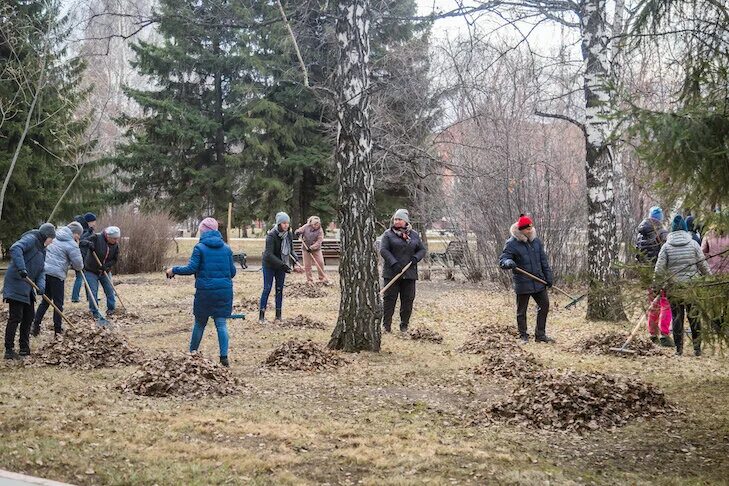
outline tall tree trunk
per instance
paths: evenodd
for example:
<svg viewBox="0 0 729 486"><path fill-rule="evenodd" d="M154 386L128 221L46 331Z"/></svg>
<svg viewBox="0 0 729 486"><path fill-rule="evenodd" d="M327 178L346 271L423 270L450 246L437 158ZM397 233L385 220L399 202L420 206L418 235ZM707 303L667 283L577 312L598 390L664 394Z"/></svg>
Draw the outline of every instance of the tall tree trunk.
<svg viewBox="0 0 729 486"><path fill-rule="evenodd" d="M608 120L610 96L608 90L610 55L605 0L583 0L581 4L582 55L586 65L584 88L586 103L585 131L586 135L586 171L588 218L588 268L589 284L587 318L597 320L621 320L626 318L622 304L618 273L614 265L617 259L618 251L614 186L614 172L611 149L608 142L609 124Z"/></svg>
<svg viewBox="0 0 729 486"><path fill-rule="evenodd" d="M216 165L222 178L226 178L225 163L225 154L226 150L225 141L223 107L222 74L219 66L214 74L215 98L215 109L214 114L217 125L215 137L215 157ZM212 195L215 202L215 216L219 223L219 229L225 242L229 242L229 236L227 230L227 217L228 203L231 196L229 192L221 190ZM213 51L216 56L223 57L219 42L216 38L213 45Z"/></svg>
<svg viewBox="0 0 729 486"><path fill-rule="evenodd" d="M341 298L338 320L329 343L330 348L353 352L362 350L379 351L381 340L380 321L382 312L378 289L379 285L378 265L374 245L375 237L375 219L374 177L371 158L370 105L369 93L370 81L370 45L369 41L370 13L370 0L339 0L336 30L339 49L339 59L335 81L336 85L338 133L335 157L339 190L339 220L341 231L342 254L340 265Z"/></svg>

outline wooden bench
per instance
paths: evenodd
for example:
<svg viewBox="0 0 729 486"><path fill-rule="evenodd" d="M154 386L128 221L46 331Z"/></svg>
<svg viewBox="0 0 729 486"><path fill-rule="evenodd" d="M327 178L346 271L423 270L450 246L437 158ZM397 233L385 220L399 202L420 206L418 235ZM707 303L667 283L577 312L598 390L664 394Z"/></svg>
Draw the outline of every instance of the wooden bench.
<svg viewBox="0 0 729 486"><path fill-rule="evenodd" d="M431 261L439 262L446 266L457 265L462 265L465 261L466 253L468 249L467 247L467 243L456 240L452 240L448 244L444 252L434 252L430 254Z"/></svg>
<svg viewBox="0 0 729 486"><path fill-rule="evenodd" d="M334 262L338 263L341 255L341 242L338 240L329 240L325 239L322 243L321 248L323 255L325 265L329 263L328 260L334 263ZM293 243L294 251L303 264L303 257L302 252L303 248L300 240L295 239Z"/></svg>

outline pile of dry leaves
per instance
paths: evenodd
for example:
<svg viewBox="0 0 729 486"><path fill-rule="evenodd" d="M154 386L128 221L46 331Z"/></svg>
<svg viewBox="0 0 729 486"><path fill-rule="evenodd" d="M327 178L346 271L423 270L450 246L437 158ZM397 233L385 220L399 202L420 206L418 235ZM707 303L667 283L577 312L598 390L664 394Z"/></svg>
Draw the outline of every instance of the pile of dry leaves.
<svg viewBox="0 0 729 486"><path fill-rule="evenodd" d="M319 298L326 297L327 293L322 286L317 286L304 283L294 283L286 285L285 290L287 296L292 297Z"/></svg>
<svg viewBox="0 0 729 486"><path fill-rule="evenodd" d="M208 396L222 396L235 394L240 391L240 384L228 369L203 357L201 353L166 353L145 360L137 371L117 387L123 391L143 396L162 397L173 396L187 398L196 398Z"/></svg>
<svg viewBox="0 0 729 486"><path fill-rule="evenodd" d="M253 298L243 298L233 305L233 313L245 313L257 311L259 308L259 299Z"/></svg>
<svg viewBox="0 0 729 486"><path fill-rule="evenodd" d="M32 365L39 364L85 369L131 365L139 363L143 357L140 350L130 345L124 336L110 329L85 325L66 329L65 333L42 346L28 363Z"/></svg>
<svg viewBox="0 0 729 486"><path fill-rule="evenodd" d="M513 351L500 353L493 353L485 354L481 363L473 369L475 374L490 376L507 379L531 378L543 368L537 361L532 354L523 350L522 348L516 347Z"/></svg>
<svg viewBox="0 0 729 486"><path fill-rule="evenodd" d="M541 372L521 381L510 397L486 410L481 418L488 423L503 421L541 429L563 430L580 432L621 426L634 419L648 419L674 410L667 402L663 393L651 385L634 379L598 373L586 373L553 370Z"/></svg>
<svg viewBox="0 0 729 486"><path fill-rule="evenodd" d="M470 336L458 350L460 352L474 354L486 354L496 350L509 351L520 348L517 340L514 336L503 330L493 327L481 327L472 332Z"/></svg>
<svg viewBox="0 0 729 486"><path fill-rule="evenodd" d="M327 329L329 326L322 322L302 315L299 315L292 318L284 319L281 321L277 321L274 323L282 327L292 328L307 329Z"/></svg>
<svg viewBox="0 0 729 486"><path fill-rule="evenodd" d="M350 362L336 352L325 348L309 340L305 341L291 340L284 343L272 352L267 358L264 364L266 367L302 371L318 371L334 369Z"/></svg>
<svg viewBox="0 0 729 486"><path fill-rule="evenodd" d="M610 351L610 348L621 348L624 344L627 338L626 334L618 331L611 331L586 338L578 343L576 347L576 352L585 352L595 354L606 354L617 355L626 357L635 356L648 356L661 354L659 348L650 341L641 336L636 336L626 348L637 352L635 354L617 353Z"/></svg>
<svg viewBox="0 0 729 486"><path fill-rule="evenodd" d="M414 329L410 330L409 335L411 339L416 340L420 340L432 342L437 343L443 343L443 336L438 332L433 330L426 327L419 327Z"/></svg>

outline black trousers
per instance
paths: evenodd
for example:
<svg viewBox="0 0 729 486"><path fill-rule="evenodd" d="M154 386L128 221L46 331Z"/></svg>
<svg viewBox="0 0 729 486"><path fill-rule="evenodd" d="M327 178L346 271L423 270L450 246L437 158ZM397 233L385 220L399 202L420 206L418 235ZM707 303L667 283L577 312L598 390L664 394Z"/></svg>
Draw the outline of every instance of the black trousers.
<svg viewBox="0 0 729 486"><path fill-rule="evenodd" d="M700 330L700 321L691 311L691 304L685 304L676 299L671 299L670 304L673 318L672 321L673 339L677 350L683 350L684 330L684 318L688 317L694 349L701 349Z"/></svg>
<svg viewBox="0 0 729 486"><path fill-rule="evenodd" d="M20 337L19 341L20 347L20 352L30 352L30 330L34 315L34 307L33 303L29 304L14 300L8 298L9 308L9 316L5 334L5 350L14 350L15 334L20 326Z"/></svg>
<svg viewBox="0 0 729 486"><path fill-rule="evenodd" d="M64 285L64 281L54 276L46 275L46 285L45 290L46 294L61 311L63 311L64 305L64 294L65 290ZM35 315L34 325L39 326L47 310L50 306L41 296L41 300ZM61 315L54 311L53 319L55 332L58 333L62 332L62 320Z"/></svg>
<svg viewBox="0 0 729 486"><path fill-rule="evenodd" d="M525 337L528 335L527 330L527 311L530 298L536 302L537 306L537 320L535 332L535 338L541 338L546 337L546 323L550 304L547 289L540 292L528 294L516 294L517 308L517 323L520 336Z"/></svg>
<svg viewBox="0 0 729 486"><path fill-rule="evenodd" d="M383 299L383 326L388 332L391 328L392 320L398 296L400 297L400 326L401 330L407 329L412 312L416 291L416 280L404 279L401 278L392 285L385 293ZM385 287L392 279L384 279Z"/></svg>

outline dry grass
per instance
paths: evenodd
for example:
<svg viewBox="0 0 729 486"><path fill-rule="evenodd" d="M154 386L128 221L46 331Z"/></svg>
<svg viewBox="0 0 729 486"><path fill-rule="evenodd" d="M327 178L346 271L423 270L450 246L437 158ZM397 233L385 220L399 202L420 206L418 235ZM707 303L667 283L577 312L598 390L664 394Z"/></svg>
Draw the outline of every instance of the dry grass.
<svg viewBox="0 0 729 486"><path fill-rule="evenodd" d="M673 358L669 353L636 359L574 353L576 343L592 333L613 329L614 325L586 323L580 311L554 310L549 331L560 342L555 346L526 345L543 366L593 370L639 377L660 387L684 414L629 425L614 432L599 431L582 436L550 432L536 432L506 425L472 426L472 414L509 394L509 383L471 372L482 357L455 352L477 325L512 321L513 296L463 284L421 281L412 324L426 326L444 335L443 345L385 336L382 353L351 355L352 363L336 371L315 373L270 371L260 366L268 354L287 339L310 339L325 344L329 330L262 327L253 320L230 320L232 371L243 385L240 395L191 401L179 399L131 398L114 389L134 368L79 371L0 365L0 462L3 468L80 484L372 484L571 484L725 483L729 457L729 362L719 356ZM118 291L140 319L119 325L131 343L149 352L184 350L188 345L193 284L192 279L165 280L161 274L119 278ZM323 299L287 299L284 316L301 314L334 325L339 291L335 286ZM257 297L261 287L260 272L242 272L236 279L237 299ZM208 325L202 351L208 356L218 355L213 323Z"/></svg>

